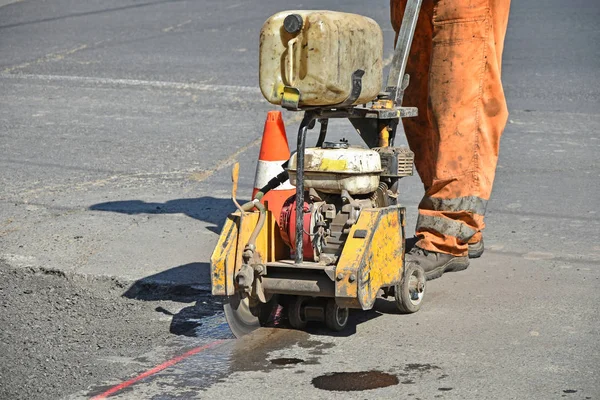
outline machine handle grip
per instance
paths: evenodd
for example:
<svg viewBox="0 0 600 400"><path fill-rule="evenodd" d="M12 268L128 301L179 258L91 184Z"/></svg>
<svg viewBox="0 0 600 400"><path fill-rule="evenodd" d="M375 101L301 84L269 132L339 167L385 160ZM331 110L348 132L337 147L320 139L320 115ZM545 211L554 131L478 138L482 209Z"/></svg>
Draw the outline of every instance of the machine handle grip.
<svg viewBox="0 0 600 400"><path fill-rule="evenodd" d="M294 60L295 62L294 46L297 42L299 38L296 37L289 40L287 45L288 49L288 75L287 77L288 85L292 87L294 86Z"/></svg>
<svg viewBox="0 0 600 400"><path fill-rule="evenodd" d="M238 183L239 175L239 163L235 163L232 170L232 184L233 182L232 191L232 199L236 199Z"/></svg>
<svg viewBox="0 0 600 400"><path fill-rule="evenodd" d="M239 175L239 164L240 163L236 162L233 167L232 172L232 199L236 207L240 212L241 214L242 219L244 215L244 209L238 202L236 198L237 194L238 183ZM250 206L249 209L251 208Z"/></svg>

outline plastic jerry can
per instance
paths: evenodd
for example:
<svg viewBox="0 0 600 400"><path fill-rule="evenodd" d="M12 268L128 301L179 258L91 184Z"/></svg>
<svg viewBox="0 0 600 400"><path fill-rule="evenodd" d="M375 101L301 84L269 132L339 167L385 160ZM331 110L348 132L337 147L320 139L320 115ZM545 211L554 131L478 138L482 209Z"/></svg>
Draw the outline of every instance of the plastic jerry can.
<svg viewBox="0 0 600 400"><path fill-rule="evenodd" d="M373 100L381 90L382 78L383 35L379 25L373 20L367 17L341 12L300 10L279 12L268 19L261 28L259 57L260 61L259 74L260 88L263 95L271 104L282 104L285 87L294 89L299 95L296 108L315 106L327 106L363 104ZM353 90L353 77L360 79L360 91Z"/></svg>

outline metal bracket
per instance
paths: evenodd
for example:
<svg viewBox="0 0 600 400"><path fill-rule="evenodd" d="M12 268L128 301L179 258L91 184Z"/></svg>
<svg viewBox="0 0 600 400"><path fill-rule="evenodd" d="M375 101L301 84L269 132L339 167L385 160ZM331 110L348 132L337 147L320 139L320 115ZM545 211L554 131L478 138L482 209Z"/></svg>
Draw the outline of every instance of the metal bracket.
<svg viewBox="0 0 600 400"><path fill-rule="evenodd" d="M359 98L362 90L362 78L366 72L360 69L355 71L354 71L351 77L352 81L352 87L350 95L341 103L336 105L332 106L332 108L342 108L352 106L355 101Z"/></svg>
<svg viewBox="0 0 600 400"><path fill-rule="evenodd" d="M298 108L300 97L300 93L299 89L285 85L282 97L282 101L281 105L285 108L291 110L298 110Z"/></svg>
<svg viewBox="0 0 600 400"><path fill-rule="evenodd" d="M351 76L351 83L352 87L349 95L343 102L326 107L329 109L334 109L347 108L352 106L360 96L362 89L362 78L365 74L365 70L357 69ZM300 91L296 88L285 85L283 93L281 106L289 110L296 111L303 109L305 110L320 109L325 109L322 107L305 107L299 108L299 103L301 95Z"/></svg>
<svg viewBox="0 0 600 400"><path fill-rule="evenodd" d="M324 271L331 281L335 281L335 266L330 265L330 266L325 267Z"/></svg>

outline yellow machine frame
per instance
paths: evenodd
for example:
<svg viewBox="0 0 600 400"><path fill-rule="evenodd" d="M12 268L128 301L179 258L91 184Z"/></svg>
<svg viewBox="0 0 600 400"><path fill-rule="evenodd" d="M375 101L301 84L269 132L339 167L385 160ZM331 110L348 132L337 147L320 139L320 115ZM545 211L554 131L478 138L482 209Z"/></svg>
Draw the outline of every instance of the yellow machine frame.
<svg viewBox="0 0 600 400"><path fill-rule="evenodd" d="M369 309L373 307L379 291L383 288L386 296L393 294L400 312L412 313L419 310L425 290L425 273L422 267L414 263L404 266L405 238L405 209L399 205L383 206L397 201L397 180L412 173L412 158L395 152L379 152L388 161L380 176L386 186L382 202L373 202L367 206L383 205L379 208L357 208L361 213L335 237L335 244L343 243L334 265L328 265L335 257L321 263L304 260L304 227L303 223L305 196L311 192L305 188L304 171L307 132L319 121L321 127L316 147L322 147L326 137L328 120L334 118L348 119L368 147L384 149L393 146L400 119L418 115L417 107L402 107L404 92L410 81L405 71L422 0L409 0L406 5L387 82L381 92L368 104L354 106L361 94L364 69L356 69L348 78L352 86L349 96L339 104L302 108L298 100L301 94L298 89L290 86L282 98L282 106L292 111L305 111L298 130L295 164L296 183L294 232L295 243L288 246L282 239L274 217L260 202L263 195L288 180L290 169L279 174L256 193L251 201L241 206L236 201L238 166L234 167L232 197L239 211L228 216L211 259L212 294L227 297L224 307L225 315L235 335L243 334L256 325L255 319L262 323L273 295L282 295L280 305L287 307L290 325L301 330L308 321L322 320L331 329L341 331L348 321L348 308ZM299 32L293 22L302 17L291 12L281 27L291 34ZM342 201L352 200L350 194L339 192ZM290 246L296 250L292 257ZM255 207L259 211L249 211Z"/></svg>
<svg viewBox="0 0 600 400"><path fill-rule="evenodd" d="M316 297L334 297L338 305L345 308L372 309L380 288L393 286L401 282L403 268L405 208L398 206L390 206L385 208L363 209L356 223L351 228L336 266L320 266L316 263L306 262L297 266L289 258L290 249L282 240L272 214L268 210L266 221L257 238L255 251L260 263L266 265L266 274L261 278L267 297L273 294L285 294L312 295ZM259 212L247 212L241 219L239 211L228 216L211 259L212 294L217 296L233 296L236 290L235 277L243 263L242 252L258 222ZM283 266L298 270L298 280L302 270L307 269L313 272L320 269L324 276L311 286L318 289L307 289L309 283L301 285L294 284L296 280L290 279L287 286L285 280L278 280L275 285L275 278L270 277L269 270Z"/></svg>

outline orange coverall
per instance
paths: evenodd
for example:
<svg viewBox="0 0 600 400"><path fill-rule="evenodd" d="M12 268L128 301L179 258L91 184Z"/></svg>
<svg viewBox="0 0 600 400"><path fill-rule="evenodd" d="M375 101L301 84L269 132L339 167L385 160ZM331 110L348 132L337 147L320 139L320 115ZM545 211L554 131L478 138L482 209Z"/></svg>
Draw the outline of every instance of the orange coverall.
<svg viewBox="0 0 600 400"><path fill-rule="evenodd" d="M425 195L420 203L416 234L420 239L416 245L426 250L461 256L467 255L467 244L481 240L481 231L484 227L484 216L491 193L498 156L500 137L507 121L508 112L501 80L501 62L511 0L423 0L406 71L410 76L410 84L405 92L404 105L418 107L419 117L402 119L409 145L415 156L415 164L425 188ZM391 0L391 21L397 37L407 0Z"/></svg>

